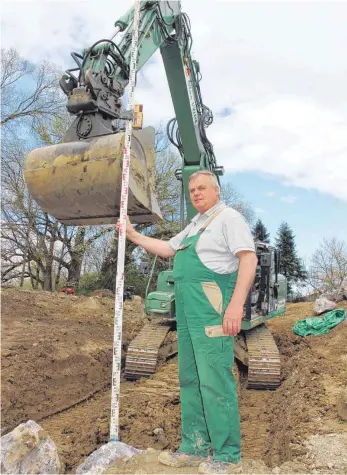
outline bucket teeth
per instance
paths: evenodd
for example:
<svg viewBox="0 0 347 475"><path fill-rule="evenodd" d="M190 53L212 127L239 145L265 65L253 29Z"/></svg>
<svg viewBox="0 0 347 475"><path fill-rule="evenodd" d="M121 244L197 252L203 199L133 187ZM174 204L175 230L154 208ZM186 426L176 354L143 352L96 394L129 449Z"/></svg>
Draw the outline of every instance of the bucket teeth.
<svg viewBox="0 0 347 475"><path fill-rule="evenodd" d="M133 341L129 345L126 358L124 376L127 379L135 380L144 377L150 376L156 372L159 363L164 360L177 353L177 340L172 341L168 341L167 337L172 327L172 323L153 322L146 325L143 328Z"/></svg>

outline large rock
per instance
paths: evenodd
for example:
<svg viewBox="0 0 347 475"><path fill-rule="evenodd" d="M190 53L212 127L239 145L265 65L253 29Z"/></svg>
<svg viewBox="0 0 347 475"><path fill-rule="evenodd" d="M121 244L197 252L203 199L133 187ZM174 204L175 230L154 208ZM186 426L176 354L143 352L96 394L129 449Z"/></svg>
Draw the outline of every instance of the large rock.
<svg viewBox="0 0 347 475"><path fill-rule="evenodd" d="M347 277L345 277L341 283L340 287L339 288L335 290L330 292L324 293L321 297L325 298L334 302L339 302L345 300L347 300Z"/></svg>
<svg viewBox="0 0 347 475"><path fill-rule="evenodd" d="M76 468L76 474L92 475L101 474L105 472L117 459L124 457L130 458L143 452L143 451L118 441L110 441L95 451L80 465Z"/></svg>
<svg viewBox="0 0 347 475"><path fill-rule="evenodd" d="M347 299L347 275L343 280L341 284L341 290L343 293L345 298Z"/></svg>
<svg viewBox="0 0 347 475"><path fill-rule="evenodd" d="M1 437L1 473L8 474L59 474L60 464L55 444L46 431L34 421L30 420L25 423L19 425L11 432Z"/></svg>
<svg viewBox="0 0 347 475"><path fill-rule="evenodd" d="M316 315L318 315L328 311L334 310L336 307L336 303L327 299L328 298L321 297L317 299L316 300L314 306L314 311Z"/></svg>
<svg viewBox="0 0 347 475"><path fill-rule="evenodd" d="M345 277L342 282L338 291L339 300L347 299L347 277Z"/></svg>

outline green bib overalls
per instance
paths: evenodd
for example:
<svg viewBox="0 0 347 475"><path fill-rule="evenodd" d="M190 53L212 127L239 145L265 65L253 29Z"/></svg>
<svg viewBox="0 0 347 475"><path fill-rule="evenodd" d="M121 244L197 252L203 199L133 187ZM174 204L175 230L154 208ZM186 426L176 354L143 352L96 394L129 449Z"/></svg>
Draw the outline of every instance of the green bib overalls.
<svg viewBox="0 0 347 475"><path fill-rule="evenodd" d="M194 455L208 456L210 447L212 446L214 460L236 463L241 459L241 442L239 413L236 386L232 370L234 359L234 337L208 337L205 333L205 326L222 324L224 312L231 298L236 283L237 271L231 274L219 274L206 267L199 258L195 248L199 238L207 226L206 224L196 235L185 239L176 253L174 260L174 272L178 349L182 437L179 451ZM211 290L214 297L211 301Z"/></svg>

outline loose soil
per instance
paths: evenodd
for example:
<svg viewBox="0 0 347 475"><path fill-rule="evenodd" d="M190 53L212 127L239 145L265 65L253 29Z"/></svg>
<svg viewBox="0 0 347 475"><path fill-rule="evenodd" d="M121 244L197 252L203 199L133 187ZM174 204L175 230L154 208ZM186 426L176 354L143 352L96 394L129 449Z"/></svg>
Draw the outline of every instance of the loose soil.
<svg viewBox="0 0 347 475"><path fill-rule="evenodd" d="M2 290L2 435L29 419L34 420L47 430L56 444L62 464L62 473L73 473L89 454L108 441L109 436L114 299L106 294L83 297L10 288ZM286 315L267 322L280 350L282 363L282 384L276 391L255 391L245 389L242 369L239 378L239 401L242 427L243 473L347 473L347 423L338 415L338 405L347 382L347 325L344 321L325 335L305 338L296 336L291 330L295 322L313 314L313 303L288 304ZM135 447L149 451L131 459L117 462L111 473L183 473L157 463L157 455L159 450L176 450L180 440L180 405L177 369L177 359L162 365L153 377L134 382L121 381L120 426L120 440ZM123 363L128 345L147 321L143 312L143 303L138 299L124 302L124 314L122 347ZM347 302L340 302L338 307L347 309ZM196 473L195 468L184 473Z"/></svg>

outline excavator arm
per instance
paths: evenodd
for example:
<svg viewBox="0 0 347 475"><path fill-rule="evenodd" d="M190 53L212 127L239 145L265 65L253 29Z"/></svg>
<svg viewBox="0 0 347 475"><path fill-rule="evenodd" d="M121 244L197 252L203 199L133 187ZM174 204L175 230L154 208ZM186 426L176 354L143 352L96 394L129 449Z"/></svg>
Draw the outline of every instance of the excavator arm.
<svg viewBox="0 0 347 475"><path fill-rule="evenodd" d="M130 112L124 110L122 100L129 81L129 68L131 57L131 43L134 14L133 7L115 23L115 31L111 39L101 39L81 53L71 53L77 66L67 70L60 80L60 85L67 97L67 108L74 119L60 144L31 151L26 163L25 176L29 189L42 208L67 224L83 225L88 224L107 224L115 221L119 214L121 152L124 139L124 121L133 118L132 163L129 203L129 213L134 222L152 222L162 218L155 196L154 171L155 166L153 129L137 130L137 122ZM203 104L200 88L201 75L199 63L191 57L192 38L188 16L181 11L180 1L142 1L139 22L137 73L150 60L156 51L160 50L176 116L168 123L167 132L170 140L178 149L182 158L182 165L175 175L181 181L186 205L186 217L189 222L195 213L189 197L188 181L191 174L200 169L212 170L218 177L223 174L223 169L217 165L212 145L206 135L206 129L213 121L212 111ZM161 107L153 103L153 107Z"/></svg>
<svg viewBox="0 0 347 475"><path fill-rule="evenodd" d="M132 118L132 114L127 111L122 110L122 98L129 81L129 75L131 56L131 43L134 18L134 8L132 8L115 23L115 31L111 39L100 39L80 54L75 52L71 54L77 66L67 70L60 80L60 86L68 97L67 108L70 113L76 117L72 125L63 139L65 143L119 132L119 119L127 120ZM138 55L137 60L137 73L143 67L163 43L169 40L173 31L173 24L179 13L179 2L159 2L143 1L141 5L139 24ZM123 33L121 38L117 43L117 38Z"/></svg>

